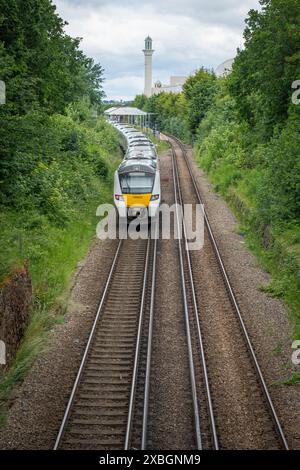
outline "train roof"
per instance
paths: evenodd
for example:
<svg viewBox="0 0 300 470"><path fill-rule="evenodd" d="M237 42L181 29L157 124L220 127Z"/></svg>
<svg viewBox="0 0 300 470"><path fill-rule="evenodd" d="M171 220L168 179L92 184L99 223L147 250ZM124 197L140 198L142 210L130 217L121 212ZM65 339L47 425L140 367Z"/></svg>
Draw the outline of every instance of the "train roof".
<svg viewBox="0 0 300 470"><path fill-rule="evenodd" d="M150 141L143 139L136 139L138 140L134 140L130 141L128 147L131 148L138 146L146 146L152 148L154 148L154 143L153 145Z"/></svg>
<svg viewBox="0 0 300 470"><path fill-rule="evenodd" d="M153 165L153 163L151 159L147 160L142 160L144 161L139 160L127 159L129 160L124 160L120 165L118 169L118 173L120 174L124 174L134 172L140 172L153 173L153 175L156 171L156 165Z"/></svg>
<svg viewBox="0 0 300 470"><path fill-rule="evenodd" d="M151 146L146 145L143 145L139 146L129 147L127 151L128 154L150 154L156 157L157 157L157 154L155 148Z"/></svg>
<svg viewBox="0 0 300 470"><path fill-rule="evenodd" d="M130 158L134 158L151 159L157 159L157 157L155 153L154 152L140 151L132 151L126 153L124 159Z"/></svg>

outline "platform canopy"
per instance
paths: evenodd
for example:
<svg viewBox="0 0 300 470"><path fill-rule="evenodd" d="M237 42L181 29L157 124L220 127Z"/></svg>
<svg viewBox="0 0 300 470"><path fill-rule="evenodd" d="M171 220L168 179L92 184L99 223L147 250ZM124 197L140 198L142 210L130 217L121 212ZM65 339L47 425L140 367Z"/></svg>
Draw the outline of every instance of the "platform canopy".
<svg viewBox="0 0 300 470"><path fill-rule="evenodd" d="M120 122L124 122L132 124L149 125L150 121L150 113L145 112L137 108L133 107L127 107L123 106L125 107L110 108L104 111L105 115L114 120Z"/></svg>
<svg viewBox="0 0 300 470"><path fill-rule="evenodd" d="M120 107L116 108L110 108L104 112L108 115L111 116L145 116L148 114L147 113L137 108L133 107Z"/></svg>
<svg viewBox="0 0 300 470"><path fill-rule="evenodd" d="M108 108L106 111L105 109L105 114L109 114L113 111L119 108L116 107L112 107Z"/></svg>

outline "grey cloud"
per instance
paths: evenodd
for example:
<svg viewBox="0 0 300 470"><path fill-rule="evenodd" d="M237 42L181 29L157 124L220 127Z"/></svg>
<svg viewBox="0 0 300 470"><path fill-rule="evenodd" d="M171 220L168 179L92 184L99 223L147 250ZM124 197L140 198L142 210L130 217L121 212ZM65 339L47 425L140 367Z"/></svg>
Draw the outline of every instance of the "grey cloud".
<svg viewBox="0 0 300 470"><path fill-rule="evenodd" d="M206 23L226 25L233 27L241 27L248 12L252 8L256 9L260 8L259 0L166 0L142 0L126 0L126 4L123 0L91 0L65 0L65 3L75 7L85 6L87 8L99 9L110 6L119 7L125 7L133 11L149 9L160 15L166 15L171 14L181 16L188 16Z"/></svg>
<svg viewBox="0 0 300 470"><path fill-rule="evenodd" d="M235 55L236 48L241 46L245 18L250 8L259 8L259 0L185 0L151 0L121 0L54 0L53 3L57 5L58 13L70 24L65 30L73 36L83 37L82 47L85 53L101 63L105 70L105 89L108 97L122 96L127 97L132 95L135 85L139 88L143 77L143 39L148 33L154 38L153 77L167 83L170 75L188 75L201 66L209 68L215 67L225 60ZM136 92L142 92L137 88Z"/></svg>

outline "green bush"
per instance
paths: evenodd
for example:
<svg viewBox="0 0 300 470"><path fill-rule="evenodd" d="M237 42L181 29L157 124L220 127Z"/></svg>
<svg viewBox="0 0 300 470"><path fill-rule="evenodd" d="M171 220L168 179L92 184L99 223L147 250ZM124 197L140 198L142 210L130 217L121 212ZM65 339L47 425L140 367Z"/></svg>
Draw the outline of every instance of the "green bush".
<svg viewBox="0 0 300 470"><path fill-rule="evenodd" d="M300 301L300 235L300 162L299 158L300 138L300 110L292 105L287 119L284 124L275 129L271 139L263 140L260 132L256 127L241 121L235 108L234 102L223 85L219 89L215 102L198 128L196 148L197 156L200 165L208 174L216 190L222 193L231 205L242 223L247 242L258 258L265 269L272 274L272 283L261 287L268 294L283 299L289 307L291 322L295 339L300 337L300 319L299 315Z"/></svg>
<svg viewBox="0 0 300 470"><path fill-rule="evenodd" d="M15 228L10 227L12 239L12 246L15 246L14 239L30 236L31 231L40 226L45 225L46 219L50 225L67 229L77 213L81 213L91 200L102 199L100 190L102 182L110 181L118 152L118 139L114 129L101 118L96 120L80 123L76 122L69 116L55 115L43 121L38 113L30 124L32 142L30 143L27 137L13 144L13 139L8 143L15 146L10 165L10 169L15 168L12 176L6 178L5 183L2 187L2 196L1 213L12 213L21 215L17 218L19 226ZM9 267L18 262L20 253L14 249L15 257L11 254L6 257L7 250L4 250L1 257L1 270L2 276L9 272ZM2 230L0 237L4 246L9 235L4 217L1 221ZM21 119L16 119L22 128L26 128L32 116L27 115ZM47 136L47 142L45 146L39 144L39 138ZM1 167L4 173L6 168ZM28 255L24 254L23 259Z"/></svg>
<svg viewBox="0 0 300 470"><path fill-rule="evenodd" d="M102 202L110 201L112 192L112 174L117 163L119 152L117 132L101 117L95 118L102 108L102 68L79 49L80 39L74 39L65 34L63 20L58 16L51 0L13 0L9 1L0 0L0 63L1 77L8 85L5 105L0 107L0 286L5 277L10 278L16 268L27 262L33 285L33 303L29 324L16 359L8 373L0 377L0 401L2 406L15 383L22 380L34 357L45 342L49 328L57 321L62 321L69 289L69 282L78 262L86 253L96 229L96 208Z"/></svg>
<svg viewBox="0 0 300 470"><path fill-rule="evenodd" d="M184 141L189 142L191 137L190 138L190 133L188 129L186 121L179 117L172 117L168 119L165 119L162 123L162 130L166 132L179 138Z"/></svg>
<svg viewBox="0 0 300 470"><path fill-rule="evenodd" d="M275 224L279 222L295 221L300 220L300 160L299 156L300 142L300 125L299 116L291 116L282 131L277 131L274 137L265 148L265 153L264 157L265 165L265 169L261 183L257 193L258 207L261 216L266 223Z"/></svg>
<svg viewBox="0 0 300 470"><path fill-rule="evenodd" d="M19 131L26 129L26 136L15 143L13 137L3 145L2 151L12 153L8 168L6 164L2 164L2 205L7 206L8 204L16 209L21 210L36 208L43 214L48 216L52 221L62 224L72 217L74 201L85 201L94 190L94 177L107 178L109 173L109 163L108 159L109 151L115 152L118 147L117 138L111 131L110 126L101 119L92 127L74 122L69 116L55 115L44 120L38 113L33 116L27 115L22 118L12 119L10 123L18 124ZM46 138L45 142L40 140Z"/></svg>
<svg viewBox="0 0 300 470"><path fill-rule="evenodd" d="M5 405L15 384L22 379L30 367L34 358L45 345L48 330L56 323L63 321L69 292L69 283L78 261L85 256L97 226L96 208L101 203L112 201L112 175L119 158L117 133L102 119L77 123L69 116L54 115L47 122L48 135L53 136L52 145L47 146L45 152L30 153L30 145L26 149L26 153L21 152L22 142L18 143L19 154L23 157L14 161L16 174L15 191L7 192L0 211L0 282L11 275L17 267L22 266L27 260L33 287L33 303L29 324L17 356L8 373L0 377L0 423L5 415ZM108 137L110 144L106 147ZM117 149L114 153L110 149Z"/></svg>

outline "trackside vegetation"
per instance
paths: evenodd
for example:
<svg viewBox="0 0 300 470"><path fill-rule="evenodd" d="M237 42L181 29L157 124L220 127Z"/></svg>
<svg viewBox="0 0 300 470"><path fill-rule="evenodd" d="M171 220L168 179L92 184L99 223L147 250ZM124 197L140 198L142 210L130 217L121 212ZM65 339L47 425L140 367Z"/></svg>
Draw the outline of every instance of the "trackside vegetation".
<svg viewBox="0 0 300 470"><path fill-rule="evenodd" d="M14 275L15 269L27 263L33 286L33 302L30 320L25 336L15 360L10 369L0 376L0 399L2 407L6 407L13 386L23 378L34 358L44 345L48 332L56 322L63 322L69 290L69 283L78 262L87 252L96 228L96 208L100 203L110 201L113 172L120 156L118 137L115 130L102 118L102 89L103 71L101 66L83 54L80 48L80 40L69 37L64 31L65 23L57 14L51 0L12 0L8 2L0 0L0 79L6 83L6 104L0 106L0 283L7 282Z"/></svg>
<svg viewBox="0 0 300 470"><path fill-rule="evenodd" d="M158 128L172 133L186 142L194 145L195 153L198 162L208 175L216 190L222 194L234 210L240 222L240 229L264 268L272 274L272 283L259 287L270 295L283 299L289 307L291 322L295 338L300 340L300 106L292 97L294 90L291 85L300 78L300 34L300 4L298 0L261 0L261 11L251 10L248 15L244 34L245 44L243 49L237 51L232 73L219 80L212 71L201 68L187 80L182 93L177 95L165 93L148 98L136 96L135 103L156 114Z"/></svg>

